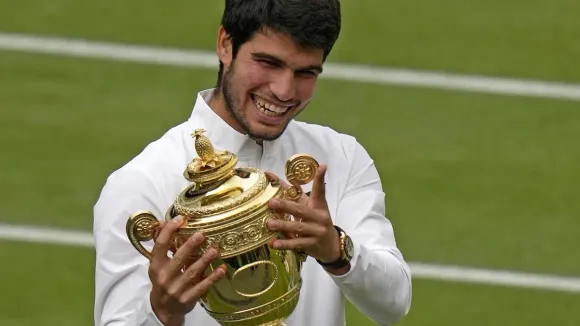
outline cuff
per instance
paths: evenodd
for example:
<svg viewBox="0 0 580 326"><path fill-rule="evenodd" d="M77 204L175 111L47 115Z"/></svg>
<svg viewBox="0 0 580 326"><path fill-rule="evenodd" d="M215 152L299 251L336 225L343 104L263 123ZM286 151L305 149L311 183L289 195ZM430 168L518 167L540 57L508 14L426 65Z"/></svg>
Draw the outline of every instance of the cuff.
<svg viewBox="0 0 580 326"><path fill-rule="evenodd" d="M353 256L350 262L350 266L349 270L345 274L339 275L337 275L327 272L330 277L336 281L348 281L348 280L353 273L356 267L359 260L360 252L360 244L357 242L353 242Z"/></svg>
<svg viewBox="0 0 580 326"><path fill-rule="evenodd" d="M149 326L164 326L164 325L159 319L153 310L151 303L150 296L149 292L145 298L144 307L145 313L141 315L143 316L140 324L138 325Z"/></svg>

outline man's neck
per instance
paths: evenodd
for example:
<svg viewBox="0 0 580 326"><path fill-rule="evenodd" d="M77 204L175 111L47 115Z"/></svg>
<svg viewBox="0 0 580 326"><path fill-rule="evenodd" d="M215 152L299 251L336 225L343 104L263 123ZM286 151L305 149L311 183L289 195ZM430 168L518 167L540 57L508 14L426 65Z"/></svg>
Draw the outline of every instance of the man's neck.
<svg viewBox="0 0 580 326"><path fill-rule="evenodd" d="M210 108L231 127L242 134L246 134L246 132L237 121L235 118L226 107L224 98L221 92L217 88L214 89L210 100L208 104ZM263 140L259 139L255 139L250 136L255 142L261 146L263 146Z"/></svg>
<svg viewBox="0 0 580 326"><path fill-rule="evenodd" d="M245 132L241 126L230 112L226 107L224 98L217 88L213 92L210 100L208 104L211 110L212 110L224 121L231 127L235 130L245 135Z"/></svg>

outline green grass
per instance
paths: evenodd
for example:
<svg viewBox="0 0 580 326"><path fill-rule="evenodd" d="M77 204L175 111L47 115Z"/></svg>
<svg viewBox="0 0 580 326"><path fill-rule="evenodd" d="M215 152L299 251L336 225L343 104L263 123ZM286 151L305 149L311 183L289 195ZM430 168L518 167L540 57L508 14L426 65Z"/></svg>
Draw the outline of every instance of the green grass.
<svg viewBox="0 0 580 326"><path fill-rule="evenodd" d="M556 0L548 2L536 0L487 1L483 0L460 1L456 0L429 1L343 0L343 32L331 59L336 60L495 75L512 75L534 78L580 81L580 65L576 64L580 53L580 25L576 16L580 9L580 2L573 0ZM23 0L15 2L0 2L0 30L57 35L163 45L214 49L217 30L220 21L224 0L176 0L169 3L151 0L98 1L84 2L72 0Z"/></svg>
<svg viewBox="0 0 580 326"><path fill-rule="evenodd" d="M68 326L91 325L93 320L92 313L92 299L94 285L92 281L94 273L94 255L91 251L84 248L19 243L0 241L0 260L4 262L2 266L0 288L2 295L0 299L0 324L4 326L33 326L40 325Z"/></svg>
<svg viewBox="0 0 580 326"><path fill-rule="evenodd" d="M395 226L399 243L408 259L414 260L559 273L578 274L580 270L564 248L573 248L580 237L575 213L580 211L572 181L580 175L574 164L580 161L580 152L574 141L580 138L580 129L575 126L580 114L575 103L418 90L334 82L321 84L318 97L301 118L315 122L325 122L337 129L356 135L376 160L388 195L389 215ZM0 169L6 172L0 202L4 222L90 229L92 221L91 210L106 176L129 159L165 130L189 116L194 91L212 83L214 71L195 70L4 53L0 55L0 69L9 73L0 76L3 104L10 109L1 111L2 145L12 154L0 163ZM416 291L439 295L423 285L443 287L429 282L416 285ZM471 292L457 287L448 300L457 300ZM514 293L513 303L522 295L517 290L503 290ZM90 282L91 274L86 274L79 282ZM85 311L77 318L88 318ZM92 302L87 298L84 309Z"/></svg>
<svg viewBox="0 0 580 326"><path fill-rule="evenodd" d="M1 275L3 280L21 280L0 283L0 290L3 294L0 307L0 319L2 326L34 326L41 325L75 326L92 324L92 305L94 255L90 249L7 242L0 241L0 260L5 261L17 261L19 264L3 264ZM413 312L399 325L407 326L473 325L478 326L500 325L533 326L555 325L562 326L577 326L577 319L572 311L579 305L578 295L530 290L515 290L506 288L446 283L419 280L414 282L415 289L414 294ZM359 326L369 326L374 324L358 314L349 304L347 319L348 325Z"/></svg>
<svg viewBox="0 0 580 326"><path fill-rule="evenodd" d="M92 281L94 258L92 251L87 249L6 242L0 242L0 260L5 261L18 261L20 264L5 264L2 269L2 279L21 280L21 282L0 282L0 291L5 294L0 301L0 320L3 326L36 326L37 324L67 326L90 325L92 320L91 296L93 292L93 285ZM415 282L413 312L399 325L410 326L468 325L480 326L503 325L542 326L546 325L575 326L577 321L572 312L579 304L578 295L529 290L516 290L505 288L474 285L443 283L420 280ZM349 305L348 325L369 326L373 324L358 314Z"/></svg>
<svg viewBox="0 0 580 326"><path fill-rule="evenodd" d="M400 325L405 326L429 326L452 325L488 326L492 325L513 326L543 326L547 325L574 326L578 324L578 319L573 311L578 307L580 300L577 294L569 294L546 292L531 290L515 290L507 288L460 284L441 283L422 280L414 281L415 288L413 308L415 312L409 315ZM354 319L350 325L362 325Z"/></svg>
<svg viewBox="0 0 580 326"><path fill-rule="evenodd" d="M325 124L357 137L376 160L387 194L387 212L395 227L398 242L407 260L572 275L580 275L580 264L569 255L580 243L580 205L577 182L580 178L580 104L576 102L397 87L321 80L316 98L300 119ZM92 208L107 176L168 129L189 117L196 92L214 84L215 71L4 52L0 52L0 171L0 223L43 225L88 230L92 227ZM507 75L579 82L580 24L576 17L580 4L576 1L481 1L397 2L344 0L344 31L331 60L486 74ZM212 49L223 2L175 1L170 4L151 1L93 2L26 0L0 4L0 31L68 36L105 40ZM0 325L89 325L92 319L94 255L86 249L1 242L0 257L3 263L0 290ZM574 325L578 322L571 309L580 305L580 296L572 294L415 280L413 309L402 326L458 325ZM349 325L370 325L350 305ZM66 306L66 316L57 315Z"/></svg>
<svg viewBox="0 0 580 326"><path fill-rule="evenodd" d="M580 116L576 103L430 91L334 82L325 82L320 87L320 93L301 119L328 124L339 130L356 135L376 160L388 194L389 214L396 227L400 243L409 259L563 273L580 273L577 263L565 260L567 253L559 249L572 246L580 236L575 213L580 210L572 180L580 178L576 163L580 161L580 147L576 146L580 131L576 126ZM3 110L0 116L6 137L1 144L13 154L1 163L2 170L11 172L3 183L6 195L2 197L3 217L14 223L20 221L87 229L92 223L91 209L106 176L129 159L168 128L189 117L195 91L213 82L214 71L195 70L94 61L75 60L33 55L1 54L0 68L8 72L0 78L4 91L4 104L19 110ZM27 205L29 197L20 195L30 191L30 185L34 185L35 205ZM36 213L40 206L46 211L41 216Z"/></svg>

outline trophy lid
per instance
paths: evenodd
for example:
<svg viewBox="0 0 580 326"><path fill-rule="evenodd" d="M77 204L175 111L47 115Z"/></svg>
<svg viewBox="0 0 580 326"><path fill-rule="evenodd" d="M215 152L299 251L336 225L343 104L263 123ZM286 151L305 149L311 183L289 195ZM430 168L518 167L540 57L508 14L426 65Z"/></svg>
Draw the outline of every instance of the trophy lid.
<svg viewBox="0 0 580 326"><path fill-rule="evenodd" d="M182 228L191 229L197 231L207 231L223 225L247 221L262 215L268 208L267 202L272 198L281 196L282 192L278 182L270 182L264 173L256 168L236 168L238 159L235 154L226 150L216 150L208 137L203 134L207 131L203 129L196 129L192 134L197 155L187 166L182 175L192 183L180 193L167 213L166 217L167 221L180 214L186 221Z"/></svg>

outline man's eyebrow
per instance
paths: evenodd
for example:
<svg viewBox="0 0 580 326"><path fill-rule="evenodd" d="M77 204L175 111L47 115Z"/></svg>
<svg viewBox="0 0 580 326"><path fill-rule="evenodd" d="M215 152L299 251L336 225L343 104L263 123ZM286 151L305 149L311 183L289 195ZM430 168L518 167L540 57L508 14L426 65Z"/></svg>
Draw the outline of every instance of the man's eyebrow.
<svg viewBox="0 0 580 326"><path fill-rule="evenodd" d="M267 60L277 64L281 66L285 66L286 64L284 61L277 57L269 54L259 52L255 52L250 55L255 59ZM301 71L315 71L320 74L323 70L322 66L318 65L309 65L311 66L302 67L296 70Z"/></svg>
<svg viewBox="0 0 580 326"><path fill-rule="evenodd" d="M324 71L323 70L322 66L318 65L312 65L305 67L298 70L305 71L314 71L320 74Z"/></svg>
<svg viewBox="0 0 580 326"><path fill-rule="evenodd" d="M285 62L277 57L266 53L256 52L255 52L250 55L255 59L263 59L275 62L276 63L283 65L285 65Z"/></svg>

